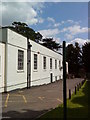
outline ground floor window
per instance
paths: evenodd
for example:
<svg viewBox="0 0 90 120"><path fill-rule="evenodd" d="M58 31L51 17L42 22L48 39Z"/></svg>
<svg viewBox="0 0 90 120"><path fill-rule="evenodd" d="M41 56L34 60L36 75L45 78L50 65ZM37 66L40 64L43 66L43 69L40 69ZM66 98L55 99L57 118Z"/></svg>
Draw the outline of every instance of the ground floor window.
<svg viewBox="0 0 90 120"><path fill-rule="evenodd" d="M52 69L52 58L50 58L50 69Z"/></svg>
<svg viewBox="0 0 90 120"><path fill-rule="evenodd" d="M20 50L18 50L18 70L23 70L24 68L24 51Z"/></svg>
<svg viewBox="0 0 90 120"><path fill-rule="evenodd" d="M46 69L46 57L44 55L43 60L43 69Z"/></svg>
<svg viewBox="0 0 90 120"><path fill-rule="evenodd" d="M55 60L55 69L57 69L57 60Z"/></svg>
<svg viewBox="0 0 90 120"><path fill-rule="evenodd" d="M37 67L37 54L34 54L34 68L36 71Z"/></svg>

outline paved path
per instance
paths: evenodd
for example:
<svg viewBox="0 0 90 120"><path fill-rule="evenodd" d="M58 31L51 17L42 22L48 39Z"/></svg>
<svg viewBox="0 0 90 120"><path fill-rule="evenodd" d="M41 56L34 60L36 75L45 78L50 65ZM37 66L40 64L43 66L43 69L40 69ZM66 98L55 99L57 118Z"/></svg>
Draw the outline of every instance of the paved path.
<svg viewBox="0 0 90 120"><path fill-rule="evenodd" d="M2 112L3 112L2 116L5 118L19 118L19 119L20 120L20 118L27 118L35 119L42 114L56 107L63 102L63 96L62 98L63 90L62 80L58 80L60 81L57 81L51 84L41 86L37 87L33 87L30 89L24 89L11 92L10 92L6 94L4 93L2 96ZM68 95L68 90L71 89L73 90L75 86L76 85L82 81L84 79L67 79L67 97Z"/></svg>

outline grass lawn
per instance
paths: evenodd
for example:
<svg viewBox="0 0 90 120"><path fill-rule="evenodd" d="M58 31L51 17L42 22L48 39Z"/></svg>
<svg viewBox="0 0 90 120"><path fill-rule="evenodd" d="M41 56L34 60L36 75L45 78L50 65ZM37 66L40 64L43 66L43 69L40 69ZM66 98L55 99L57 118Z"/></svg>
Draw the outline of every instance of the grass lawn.
<svg viewBox="0 0 90 120"><path fill-rule="evenodd" d="M70 101L68 98L67 103L67 116L68 120L71 118L71 119L75 119L76 118L77 120L81 119L81 120L83 119L88 120L89 117L88 114L89 116L88 112L89 112L88 110L88 106L90 106L89 101L90 100L88 94L90 91L90 81L87 82L87 80L78 92L77 90L77 94L75 96L74 92ZM61 105L51 111L47 113L40 118L37 118L41 120L46 118L46 119L50 118L54 119L52 118L56 119L54 118L59 118L60 120L63 119L63 105Z"/></svg>

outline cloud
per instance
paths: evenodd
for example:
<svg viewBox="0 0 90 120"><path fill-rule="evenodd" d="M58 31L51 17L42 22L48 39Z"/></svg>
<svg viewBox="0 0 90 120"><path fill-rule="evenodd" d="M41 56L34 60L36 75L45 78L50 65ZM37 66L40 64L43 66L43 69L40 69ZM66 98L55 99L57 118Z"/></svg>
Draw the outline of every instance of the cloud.
<svg viewBox="0 0 90 120"><path fill-rule="evenodd" d="M88 28L86 27L81 28L81 26L79 25L73 25L75 26L71 26L63 29L62 32L68 32L72 34L72 35L81 34L79 33L84 33L88 32Z"/></svg>
<svg viewBox="0 0 90 120"><path fill-rule="evenodd" d="M70 23L69 24L77 25L82 21L76 21L69 19L70 20L62 21L61 20L60 25L66 24Z"/></svg>
<svg viewBox="0 0 90 120"><path fill-rule="evenodd" d="M44 2L46 0L3 0L3 2Z"/></svg>
<svg viewBox="0 0 90 120"><path fill-rule="evenodd" d="M60 23L56 23L55 22L54 27L59 27L61 24Z"/></svg>
<svg viewBox="0 0 90 120"><path fill-rule="evenodd" d="M53 40L54 40L58 43L60 44L61 43L61 39L57 37L54 37Z"/></svg>
<svg viewBox="0 0 90 120"><path fill-rule="evenodd" d="M67 24L68 26L68 24L73 25L80 25L78 24L82 21L75 21L70 19L65 21L58 22L58 24L54 19L50 20L52 21L53 27L59 27L59 26ZM52 26L51 24L50 26ZM54 24L53 25L53 23L54 23Z"/></svg>
<svg viewBox="0 0 90 120"><path fill-rule="evenodd" d="M3 0L3 2L61 2L61 0Z"/></svg>
<svg viewBox="0 0 90 120"><path fill-rule="evenodd" d="M19 21L27 23L28 25L32 25L38 23L42 23L43 21L43 19L41 18L39 18L38 13L40 13L43 7L43 3L37 3L31 2L33 3L24 2L26 3L20 2L6 2L4 3L3 1L2 6L2 12L1 10L2 14L2 24L5 25L11 25L11 23L15 21Z"/></svg>
<svg viewBox="0 0 90 120"><path fill-rule="evenodd" d="M46 19L50 22L53 22L54 24L55 20L53 18L49 17Z"/></svg>
<svg viewBox="0 0 90 120"><path fill-rule="evenodd" d="M89 2L89 0L3 0L3 2Z"/></svg>
<svg viewBox="0 0 90 120"><path fill-rule="evenodd" d="M67 45L70 44L75 44L73 43L78 42L80 46L84 45L84 43L89 42L90 42L90 40L86 39L78 38L76 38L71 41L67 43Z"/></svg>
<svg viewBox="0 0 90 120"><path fill-rule="evenodd" d="M71 40L77 35L80 34L84 33L88 33L88 27L82 27L79 25L75 25L71 26L68 26L70 27L64 28L60 31L65 34L66 39Z"/></svg>
<svg viewBox="0 0 90 120"><path fill-rule="evenodd" d="M74 36L70 34L65 34L66 39L69 39L70 40L74 38Z"/></svg>
<svg viewBox="0 0 90 120"><path fill-rule="evenodd" d="M38 21L39 23L43 23L44 21L44 19L43 18L39 18Z"/></svg>
<svg viewBox="0 0 90 120"><path fill-rule="evenodd" d="M39 31L43 36L44 37L56 37L54 36L60 33L59 29L55 28L57 29L52 29L40 30Z"/></svg>

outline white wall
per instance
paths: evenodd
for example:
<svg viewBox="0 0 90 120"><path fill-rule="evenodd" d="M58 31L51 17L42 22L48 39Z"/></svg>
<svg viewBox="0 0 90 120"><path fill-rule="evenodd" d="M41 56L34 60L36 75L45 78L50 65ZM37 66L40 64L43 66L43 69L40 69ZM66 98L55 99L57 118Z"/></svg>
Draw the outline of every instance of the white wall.
<svg viewBox="0 0 90 120"><path fill-rule="evenodd" d="M60 59L62 65L62 55L59 54L51 50L46 48L46 47L41 46L41 45L34 42L30 40L31 46L32 44L31 51L31 79L32 77L31 81L31 85L33 86L36 85L40 85L44 84L51 83L50 77L50 73L53 73L53 83L55 80L55 76L57 76L57 80L59 80L61 76L62 79L62 71L60 71L59 66L59 61ZM35 72L34 67L34 56L35 52L38 56L38 68ZM43 69L43 56L47 57L46 58L46 70ZM52 58L52 68L50 71L50 58ZM57 61L57 69L55 69L55 58Z"/></svg>
<svg viewBox="0 0 90 120"><path fill-rule="evenodd" d="M66 72L68 75L68 62L66 62Z"/></svg>
<svg viewBox="0 0 90 120"><path fill-rule="evenodd" d="M0 92L4 92L4 78L5 80L4 76L5 74L3 73L5 73L4 69L5 71L4 67L5 69L5 44L1 43L0 44Z"/></svg>
<svg viewBox="0 0 90 120"><path fill-rule="evenodd" d="M7 91L13 90L16 89L23 88L27 86L27 39L21 35L15 32L10 30L11 29L8 29L7 34L7 41L6 48L7 50L6 55L7 59L6 57L7 61L6 59L7 63L7 64L6 68L7 66L7 71L6 75L8 76L6 76L7 82ZM23 50L24 52L24 69L23 71L19 71L18 68L18 50Z"/></svg>
<svg viewBox="0 0 90 120"><path fill-rule="evenodd" d="M16 89L27 87L27 38L9 29L7 29L7 36L5 41L7 41L5 46L4 46L3 46L3 50L5 53L5 49L4 48L6 45L6 72L6 77L5 82L6 80L7 91L10 91ZM57 76L57 80L61 79L59 78L61 77L62 79L62 69L60 72L59 65L59 59L61 62L61 67L62 65L62 55L59 54L51 50L46 48L47 47L41 46L41 45L34 42L35 41L30 40L31 46L32 44L31 51L31 86L40 85L44 84L51 83L50 77L50 73L53 73L53 82L55 81L55 77ZM22 71L18 71L18 50L23 50L24 52L24 70ZM36 72L34 69L34 54L35 52L38 56L38 68ZM0 52L1 56L3 56L1 62L3 66L0 67L3 68L4 68L4 60L5 60L4 56L5 56L4 54L2 55L1 49L0 47ZM43 69L43 56L47 57L46 58L46 70ZM52 58L52 68L50 71L50 58ZM55 69L55 58L57 61L57 69ZM4 86L4 84L0 84L2 86ZM4 69L3 70L3 76L4 74ZM4 81L4 76L2 80Z"/></svg>

